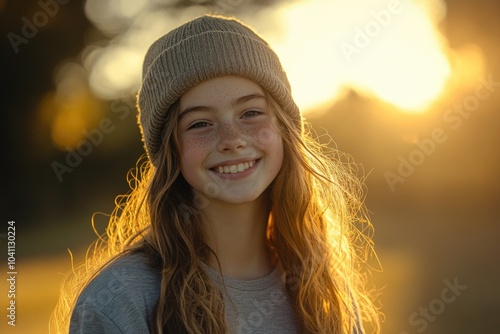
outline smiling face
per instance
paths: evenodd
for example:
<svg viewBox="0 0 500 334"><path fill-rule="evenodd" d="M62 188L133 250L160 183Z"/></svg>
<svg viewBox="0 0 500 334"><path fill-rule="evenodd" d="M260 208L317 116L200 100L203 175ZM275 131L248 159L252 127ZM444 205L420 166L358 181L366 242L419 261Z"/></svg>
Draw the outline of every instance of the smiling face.
<svg viewBox="0 0 500 334"><path fill-rule="evenodd" d="M223 76L202 82L184 94L180 99L178 131L182 175L196 193L201 193L214 200L235 204L250 202L256 200L272 182L280 170L283 160L283 141L274 122L274 111L270 109L265 93L259 85L248 79L232 76Z"/></svg>

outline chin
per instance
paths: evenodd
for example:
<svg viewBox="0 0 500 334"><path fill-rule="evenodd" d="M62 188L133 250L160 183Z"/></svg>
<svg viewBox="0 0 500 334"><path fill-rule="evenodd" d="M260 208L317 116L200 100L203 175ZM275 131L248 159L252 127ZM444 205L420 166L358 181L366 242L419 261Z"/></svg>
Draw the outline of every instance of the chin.
<svg viewBox="0 0 500 334"><path fill-rule="evenodd" d="M217 196L217 200L224 203L236 205L244 204L253 202L257 200L260 196L257 194L226 194L228 195Z"/></svg>

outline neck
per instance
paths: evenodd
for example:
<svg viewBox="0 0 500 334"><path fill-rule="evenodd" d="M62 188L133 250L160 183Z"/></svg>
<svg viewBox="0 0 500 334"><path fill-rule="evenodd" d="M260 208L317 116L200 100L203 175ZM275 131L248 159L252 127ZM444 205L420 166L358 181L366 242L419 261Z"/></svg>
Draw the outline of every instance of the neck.
<svg viewBox="0 0 500 334"><path fill-rule="evenodd" d="M211 200L208 206L204 209L202 219L208 239L207 243L214 251L217 256L222 270L222 274L230 277L242 279L253 279L265 276L272 270L274 263L272 254L268 247L266 233L269 214L269 208L263 195L255 201L241 204L232 204ZM219 269L216 258L211 256L208 265L217 270Z"/></svg>

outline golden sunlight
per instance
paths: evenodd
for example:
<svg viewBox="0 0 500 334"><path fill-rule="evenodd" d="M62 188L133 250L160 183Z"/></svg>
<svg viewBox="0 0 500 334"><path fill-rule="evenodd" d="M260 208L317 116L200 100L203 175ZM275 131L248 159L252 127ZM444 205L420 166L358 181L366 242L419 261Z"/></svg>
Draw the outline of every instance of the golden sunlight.
<svg viewBox="0 0 500 334"><path fill-rule="evenodd" d="M85 71L81 66L75 63L68 62L59 66L56 72L56 78L57 86L55 91L47 93L40 103L39 111L39 120L44 124L50 124L51 138L54 146L61 150L71 150L75 149L85 136L85 131L91 130L102 117L103 110L101 104L90 91L85 80Z"/></svg>
<svg viewBox="0 0 500 334"><path fill-rule="evenodd" d="M425 2L410 0L365 0L345 1L314 0L293 3L282 8L277 15L284 26L281 33L264 34L279 54L287 71L294 88L294 97L303 111L340 97L345 89L353 89L360 94L381 99L405 111L414 112L424 111L430 104L440 96L451 71L446 53L447 47L437 27L439 22L445 14L445 8L442 0L434 0Z"/></svg>

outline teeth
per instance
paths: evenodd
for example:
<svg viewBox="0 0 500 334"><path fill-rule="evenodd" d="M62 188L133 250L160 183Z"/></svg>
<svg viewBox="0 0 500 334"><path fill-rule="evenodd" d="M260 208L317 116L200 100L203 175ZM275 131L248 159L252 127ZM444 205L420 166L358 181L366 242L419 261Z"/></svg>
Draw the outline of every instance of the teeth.
<svg viewBox="0 0 500 334"><path fill-rule="evenodd" d="M216 170L220 173L224 173L228 174L229 173L233 174L237 173L242 172L252 167L255 163L255 161L252 161L248 162L240 163L236 165L217 166L219 167L213 168Z"/></svg>

